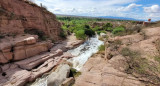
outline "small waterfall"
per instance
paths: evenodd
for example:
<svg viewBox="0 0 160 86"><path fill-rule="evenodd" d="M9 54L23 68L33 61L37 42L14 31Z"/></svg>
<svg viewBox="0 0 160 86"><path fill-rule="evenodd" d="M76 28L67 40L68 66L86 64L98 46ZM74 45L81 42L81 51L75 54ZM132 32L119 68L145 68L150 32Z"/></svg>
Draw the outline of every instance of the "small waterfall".
<svg viewBox="0 0 160 86"><path fill-rule="evenodd" d="M69 52L73 55L75 56L75 57L68 60L70 62L73 64L73 68L78 69L76 70L80 70L87 61L94 53L98 52L98 47L103 44L104 44L102 40L101 42L98 38L98 34L97 36L89 38L87 41L78 47L74 49L66 51ZM33 84L28 86L47 86L47 77L49 76L44 76L38 79L33 83L31 83Z"/></svg>
<svg viewBox="0 0 160 86"><path fill-rule="evenodd" d="M83 44L77 48L76 48L72 50L67 51L70 52L72 55L77 56L68 60L68 61L72 63L73 64L73 68L78 69L76 70L80 70L89 58L90 57L95 53L98 52L98 47L104 43L98 39L98 36L94 36L96 37L93 37L89 39Z"/></svg>

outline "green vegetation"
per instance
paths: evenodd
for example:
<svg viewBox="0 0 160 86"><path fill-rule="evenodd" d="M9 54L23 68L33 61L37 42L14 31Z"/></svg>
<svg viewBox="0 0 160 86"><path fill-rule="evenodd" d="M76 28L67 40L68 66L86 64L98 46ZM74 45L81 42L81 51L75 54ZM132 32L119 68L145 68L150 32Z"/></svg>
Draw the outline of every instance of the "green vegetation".
<svg viewBox="0 0 160 86"><path fill-rule="evenodd" d="M81 29L81 30L76 31L75 34L77 38L82 40L86 39L85 31Z"/></svg>
<svg viewBox="0 0 160 86"><path fill-rule="evenodd" d="M58 35L62 38L66 38L66 33L64 32L60 32L60 35Z"/></svg>
<svg viewBox="0 0 160 86"><path fill-rule="evenodd" d="M112 33L116 35L121 35L121 32L122 34L125 30L124 27L115 27L117 28L113 29Z"/></svg>
<svg viewBox="0 0 160 86"><path fill-rule="evenodd" d="M100 47L99 45L99 51L105 51L105 45L101 45Z"/></svg>
<svg viewBox="0 0 160 86"><path fill-rule="evenodd" d="M102 27L103 29L103 30L111 32L113 31L113 25L111 23L107 23Z"/></svg>
<svg viewBox="0 0 160 86"><path fill-rule="evenodd" d="M58 19L59 20L64 23L62 27L62 29L63 29L65 33L67 33L68 36L70 32L71 33L75 33L76 37L79 39L84 40L88 37L91 37L95 35L95 31L93 30L89 24L90 21L95 21L93 19L81 18L67 17L57 17Z"/></svg>
<svg viewBox="0 0 160 86"><path fill-rule="evenodd" d="M128 67L126 69L126 73L128 73L134 75L136 77L143 78L143 77L148 79L148 81L146 82L153 83L160 84L160 79L157 74L159 74L160 72L159 67L155 65L155 64L150 61L149 61L146 59L141 57L141 54L139 52L130 50L129 48L123 48L121 52L122 55L126 57L128 65ZM158 61L160 61L160 59L158 58L155 59Z"/></svg>
<svg viewBox="0 0 160 86"><path fill-rule="evenodd" d="M82 72L80 72L73 68L70 69L70 70L73 75L73 77L77 77L82 74L80 73Z"/></svg>
<svg viewBox="0 0 160 86"><path fill-rule="evenodd" d="M100 35L100 33L104 33L109 32L116 36L117 36L121 35L120 36L128 34L132 34L135 30L134 28L136 28L136 30L140 31L139 29L141 28L137 27L133 27L135 25L131 25L134 24L131 22L136 22L134 21L126 21L120 20L122 21L117 20L105 19L94 18L80 17L73 17L57 16L57 19L61 22L63 23L62 29L63 29L66 34L66 35L70 35L71 33L75 33L77 38L80 39L86 40L85 39L85 38L94 36L95 34L96 33ZM128 25L130 22L131 24L130 26ZM120 22L120 26L119 24ZM133 28L132 30L132 26ZM134 23L135 24L137 23Z"/></svg>

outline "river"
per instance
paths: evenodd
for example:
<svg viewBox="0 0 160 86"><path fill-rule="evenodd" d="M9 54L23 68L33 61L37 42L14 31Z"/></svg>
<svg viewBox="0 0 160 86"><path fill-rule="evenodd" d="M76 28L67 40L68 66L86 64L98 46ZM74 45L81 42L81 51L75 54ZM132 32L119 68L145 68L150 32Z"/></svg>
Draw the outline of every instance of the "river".
<svg viewBox="0 0 160 86"><path fill-rule="evenodd" d="M66 51L69 52L73 55L75 56L75 57L68 60L70 62L73 64L73 68L78 69L76 70L80 70L90 57L97 52L98 52L98 47L103 44L104 44L102 40L101 42L98 38L98 36L94 36L96 37L92 37L87 40L82 44L78 47L74 49ZM29 86L47 86L47 80L48 76L46 75L43 76L35 81L32 85Z"/></svg>

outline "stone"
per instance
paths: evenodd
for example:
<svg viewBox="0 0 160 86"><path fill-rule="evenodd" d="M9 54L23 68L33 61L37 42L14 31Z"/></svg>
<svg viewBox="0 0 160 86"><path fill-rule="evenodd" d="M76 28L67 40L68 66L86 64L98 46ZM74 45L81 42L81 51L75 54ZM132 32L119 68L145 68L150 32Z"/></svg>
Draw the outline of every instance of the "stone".
<svg viewBox="0 0 160 86"><path fill-rule="evenodd" d="M55 72L52 72L48 77L47 82L47 86L58 86L62 84L63 82L63 80L64 82L66 78L68 78L70 71L70 66L66 64L62 64L58 66Z"/></svg>
<svg viewBox="0 0 160 86"><path fill-rule="evenodd" d="M36 39L33 37L29 37L23 40L26 42L24 43L30 45L31 44L35 44L36 43Z"/></svg>
<svg viewBox="0 0 160 86"><path fill-rule="evenodd" d="M47 44L42 42L43 43L37 43L33 45L30 45L26 46L25 51L26 49L26 57L30 57L40 54L40 53L48 51L48 49Z"/></svg>
<svg viewBox="0 0 160 86"><path fill-rule="evenodd" d="M56 58L51 58L46 61L41 65L37 68L32 70L31 76L29 80L30 81L32 82L33 81L37 78L44 74L45 73L49 72L53 67L57 66L61 59L60 57L54 57Z"/></svg>
<svg viewBox="0 0 160 86"><path fill-rule="evenodd" d="M8 61L4 56L2 52L0 52L0 63L7 63Z"/></svg>
<svg viewBox="0 0 160 86"><path fill-rule="evenodd" d="M18 68L19 67L13 64L9 64L4 67L3 68L3 73L4 74L0 73L0 86L24 86L25 84L26 83L27 83L30 77L31 72Z"/></svg>
<svg viewBox="0 0 160 86"><path fill-rule="evenodd" d="M56 58L54 57L59 56L63 54L63 52L59 51L55 52L57 53L48 53L50 52L39 55L33 56L35 57L27 58L27 59L16 62L14 63L20 66L22 68L28 70L30 70L37 66L41 64L47 60L51 58Z"/></svg>
<svg viewBox="0 0 160 86"><path fill-rule="evenodd" d="M75 80L73 77L69 77L71 78L67 78L62 84L62 86L70 86L74 84Z"/></svg>
<svg viewBox="0 0 160 86"><path fill-rule="evenodd" d="M11 48L12 46L8 40L2 40L2 42L0 42L0 50L12 49Z"/></svg>
<svg viewBox="0 0 160 86"><path fill-rule="evenodd" d="M100 33L100 36L104 38L108 35L104 33Z"/></svg>
<svg viewBox="0 0 160 86"><path fill-rule="evenodd" d="M14 55L14 59L15 61L19 60L23 60L23 59L27 58L25 48L24 46L20 46L18 47L14 47L14 53L13 51Z"/></svg>
<svg viewBox="0 0 160 86"><path fill-rule="evenodd" d="M4 54L3 52L4 57L9 61L13 59L13 53L11 52L5 52Z"/></svg>
<svg viewBox="0 0 160 86"><path fill-rule="evenodd" d="M66 52L62 55L62 58L66 58L69 59L74 57L71 53L67 52Z"/></svg>

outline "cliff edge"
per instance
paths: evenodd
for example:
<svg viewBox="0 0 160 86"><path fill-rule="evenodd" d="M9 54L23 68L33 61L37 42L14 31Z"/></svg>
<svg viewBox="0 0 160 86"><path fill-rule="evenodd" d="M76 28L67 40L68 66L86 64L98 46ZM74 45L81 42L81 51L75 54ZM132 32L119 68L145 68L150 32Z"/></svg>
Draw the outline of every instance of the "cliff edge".
<svg viewBox="0 0 160 86"><path fill-rule="evenodd" d="M54 40L58 40L60 39L59 35L62 30L60 29L61 25L61 23L56 20L56 16L48 11L42 6L41 7L27 0L0 0L0 32L1 36L12 35L22 34L27 33L39 35L40 34L41 36L41 34L45 35L50 38Z"/></svg>

